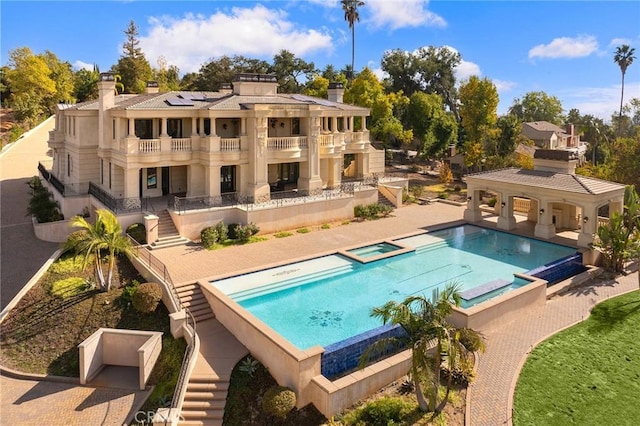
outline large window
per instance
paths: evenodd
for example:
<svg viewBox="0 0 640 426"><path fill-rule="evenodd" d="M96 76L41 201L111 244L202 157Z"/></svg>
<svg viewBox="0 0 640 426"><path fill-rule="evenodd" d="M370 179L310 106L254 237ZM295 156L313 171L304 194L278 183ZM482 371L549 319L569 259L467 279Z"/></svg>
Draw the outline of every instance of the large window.
<svg viewBox="0 0 640 426"><path fill-rule="evenodd" d="M235 176L236 166L221 166L221 174L220 178L221 186L221 193L235 192Z"/></svg>
<svg viewBox="0 0 640 426"><path fill-rule="evenodd" d="M180 119L168 119L167 122L167 134L173 138L181 138L182 136L182 120Z"/></svg>
<svg viewBox="0 0 640 426"><path fill-rule="evenodd" d="M141 139L152 139L153 135L152 128L153 128L151 119L135 119L135 136Z"/></svg>
<svg viewBox="0 0 640 426"><path fill-rule="evenodd" d="M157 187L157 169L155 168L147 168L147 189L156 189Z"/></svg>

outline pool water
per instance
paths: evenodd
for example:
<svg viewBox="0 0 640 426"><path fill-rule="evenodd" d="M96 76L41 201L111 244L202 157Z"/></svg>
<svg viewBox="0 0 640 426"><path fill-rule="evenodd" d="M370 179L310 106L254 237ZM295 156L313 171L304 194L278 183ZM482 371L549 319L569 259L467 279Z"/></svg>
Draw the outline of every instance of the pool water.
<svg viewBox="0 0 640 426"><path fill-rule="evenodd" d="M423 294L430 298L450 282L458 283L462 292L495 280L508 280L512 285L499 290L499 294L524 285L528 281L514 278L513 274L524 272L576 252L572 248L469 225L465 225L396 240L404 246L414 247L415 251L367 263L361 263L340 255L331 255L213 282L221 290L255 316L299 348L304 349L317 345L324 346L344 340L382 325L380 319L370 317L371 310L391 300L400 301L410 295ZM468 307L497 295L492 293L467 302Z"/></svg>

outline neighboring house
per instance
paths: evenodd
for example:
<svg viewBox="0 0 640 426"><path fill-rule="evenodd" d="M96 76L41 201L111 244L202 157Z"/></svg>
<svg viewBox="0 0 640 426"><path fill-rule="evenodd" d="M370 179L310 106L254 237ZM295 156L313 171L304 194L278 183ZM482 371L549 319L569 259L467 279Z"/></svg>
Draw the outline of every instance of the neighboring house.
<svg viewBox="0 0 640 426"><path fill-rule="evenodd" d="M575 134L575 127L571 124L567 124L564 129L554 124L544 121L522 123L522 134L533 141L537 147L545 149L553 149L579 147L580 136Z"/></svg>
<svg viewBox="0 0 640 426"><path fill-rule="evenodd" d="M238 74L231 85L217 92L159 92L156 84L149 84L145 95L116 95L114 74L101 73L99 83L99 99L74 105L59 105L56 114L56 127L48 142L53 154L52 170L39 167L67 217L77 214L85 207L106 207L117 213L123 225L142 221L142 213L159 209L157 197L165 197L171 204L169 211L181 235L193 238L199 232L193 218L176 217L186 208L227 208L198 218L203 223L221 220L240 223L256 220L272 221L264 229L276 228L284 223L287 213L283 212L266 217L250 216L257 207L275 207L269 202L287 192L288 197L314 197L329 199L328 190L335 198L350 197L351 201L338 207L318 204L313 210L326 211L325 218L308 216L309 211L289 212L290 216L307 215L290 220L291 225L340 219L353 214L353 203L375 201L378 192L364 198L354 194L354 186L342 185L344 178L361 179L384 173L384 151L371 147L366 123L370 109L344 104L342 100L344 89L340 83L329 86L329 100L297 94L278 94L276 76L257 74ZM191 222L191 228L185 228L184 221Z"/></svg>

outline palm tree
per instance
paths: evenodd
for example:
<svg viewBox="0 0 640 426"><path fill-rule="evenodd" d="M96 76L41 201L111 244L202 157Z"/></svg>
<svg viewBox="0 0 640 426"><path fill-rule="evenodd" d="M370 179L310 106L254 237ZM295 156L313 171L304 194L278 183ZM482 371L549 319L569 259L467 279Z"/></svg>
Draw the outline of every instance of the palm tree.
<svg viewBox="0 0 640 426"><path fill-rule="evenodd" d="M117 254L129 254L131 249L131 242L122 234L122 229L115 215L106 209L97 209L96 214L96 220L93 225L84 218L78 215L71 220L70 226L80 229L71 234L63 246L67 250L72 250L84 256L83 267L87 266L90 262L94 262L96 278L101 288L106 291L110 290ZM105 280L102 262L102 253L107 252L108 273Z"/></svg>
<svg viewBox="0 0 640 426"><path fill-rule="evenodd" d="M353 78L354 63L355 51L355 22L360 20L358 9L366 4L360 0L341 0L342 8L344 12L344 18L348 23L352 33L352 49L351 68L351 72L349 75L349 81Z"/></svg>
<svg viewBox="0 0 640 426"><path fill-rule="evenodd" d="M476 331L466 328L458 328L448 322L447 318L452 312L452 304L459 306L461 300L457 284L448 284L435 300L431 301L422 295L408 297L402 302L389 301L383 306L374 308L371 315L382 319L383 324L400 325L406 333L406 337L394 337L382 339L367 348L359 361L362 367L373 356L382 353L392 346L400 345L412 348L412 363L410 372L419 408L423 411L441 412L446 404L452 384L452 374L447 375L446 393L442 400L438 402L438 393L443 356L450 372L465 365L471 352L484 349L483 337ZM423 391L423 384L428 385Z"/></svg>
<svg viewBox="0 0 640 426"><path fill-rule="evenodd" d="M621 100L620 105L619 120L621 120L623 106L624 90L624 84L625 74L628 67L632 63L635 58L634 54L635 50L628 45L624 44L624 45L617 47L615 53L614 60L620 68L622 76Z"/></svg>

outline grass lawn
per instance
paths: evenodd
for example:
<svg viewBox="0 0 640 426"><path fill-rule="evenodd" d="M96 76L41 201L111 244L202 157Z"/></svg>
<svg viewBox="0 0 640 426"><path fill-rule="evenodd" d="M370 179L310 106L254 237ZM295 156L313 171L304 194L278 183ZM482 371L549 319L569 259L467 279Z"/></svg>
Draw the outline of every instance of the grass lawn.
<svg viewBox="0 0 640 426"><path fill-rule="evenodd" d="M595 307L587 320L546 340L533 351L527 360L519 377L514 398L513 422L515 426L529 425L627 425L636 424L640 416L640 405L638 401L640 392L640 290L602 302Z"/></svg>

